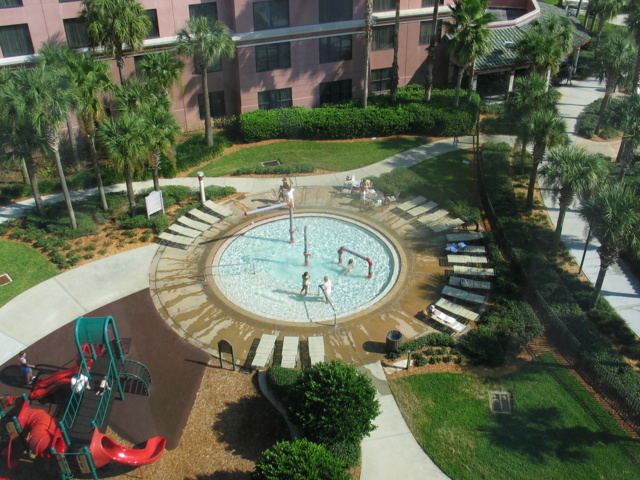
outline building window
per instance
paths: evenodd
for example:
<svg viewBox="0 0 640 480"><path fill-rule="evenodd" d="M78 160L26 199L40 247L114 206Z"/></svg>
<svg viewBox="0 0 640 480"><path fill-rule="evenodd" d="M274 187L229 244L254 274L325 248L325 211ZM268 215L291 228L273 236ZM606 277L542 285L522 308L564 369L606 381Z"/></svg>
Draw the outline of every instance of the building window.
<svg viewBox="0 0 640 480"><path fill-rule="evenodd" d="M390 90L392 69L390 68L385 68L381 69L371 70L371 89L372 93L386 92Z"/></svg>
<svg viewBox="0 0 640 480"><path fill-rule="evenodd" d="M255 2L253 5L254 29L255 31L287 27L289 26L289 9L288 0L273 0L269 1Z"/></svg>
<svg viewBox="0 0 640 480"><path fill-rule="evenodd" d="M435 0L422 0L421 8L435 7ZM444 5L444 0L440 0L439 3L439 5Z"/></svg>
<svg viewBox="0 0 640 480"><path fill-rule="evenodd" d="M325 63L350 60L352 59L352 35L345 35L343 36L321 38L319 41L319 53L320 63Z"/></svg>
<svg viewBox="0 0 640 480"><path fill-rule="evenodd" d="M377 50L392 49L394 45L394 25L386 25L388 26L373 27L372 48L373 50Z"/></svg>
<svg viewBox="0 0 640 480"><path fill-rule="evenodd" d="M270 90L258 93L258 102L260 110L266 110L278 108L286 108L292 106L292 92L291 88L286 88L284 89Z"/></svg>
<svg viewBox="0 0 640 480"><path fill-rule="evenodd" d="M193 4L189 5L189 15L190 19L200 17L204 17L208 18L211 23L215 23L218 19L217 8L217 2L207 2L209 3Z"/></svg>
<svg viewBox="0 0 640 480"><path fill-rule="evenodd" d="M320 83L320 104L330 103L334 103L353 98L352 97L352 83L351 79L329 82Z"/></svg>
<svg viewBox="0 0 640 480"><path fill-rule="evenodd" d="M0 8L18 7L23 5L22 1L20 0L0 0Z"/></svg>
<svg viewBox="0 0 640 480"><path fill-rule="evenodd" d="M290 57L290 42L280 43L257 46L255 47L256 59L256 72L268 71L278 69L290 68L291 64Z"/></svg>
<svg viewBox="0 0 640 480"><path fill-rule="evenodd" d="M420 23L420 45L430 44L431 40L432 28L432 21L424 21ZM436 30L436 38L440 39L442 30L442 25L443 21L438 19Z"/></svg>
<svg viewBox="0 0 640 480"><path fill-rule="evenodd" d="M374 0L373 3L373 11L376 12L386 11L393 10L395 11L395 1L393 0Z"/></svg>
<svg viewBox="0 0 640 480"><path fill-rule="evenodd" d="M88 46L88 42L86 34L86 24L78 18L72 18L70 19L64 19L63 22L68 46L73 49L86 47Z"/></svg>
<svg viewBox="0 0 640 480"><path fill-rule="evenodd" d="M0 49L4 58L8 57L26 55L30 55L34 53L33 45L30 35L28 24L19 24L19 25L0 26Z"/></svg>
<svg viewBox="0 0 640 480"><path fill-rule="evenodd" d="M155 38L159 38L159 28L157 14L157 9L150 9L145 11L147 16L151 22L151 27L148 32L145 38L148 39Z"/></svg>
<svg viewBox="0 0 640 480"><path fill-rule="evenodd" d="M226 114L224 91L218 91L216 92L209 92L210 115L215 118L225 116ZM200 119L204 120L204 94L198 94L198 102Z"/></svg>
<svg viewBox="0 0 640 480"><path fill-rule="evenodd" d="M61 3L66 3L76 1L81 1L79 0L58 0L60 4Z"/></svg>
<svg viewBox="0 0 640 480"><path fill-rule="evenodd" d="M220 58L215 58L212 63L210 63L207 67L207 73L217 72L222 70L221 62ZM198 75L202 73L200 67L196 64L195 66L194 73Z"/></svg>
<svg viewBox="0 0 640 480"><path fill-rule="evenodd" d="M352 0L319 0L319 23L324 23L344 21L353 20L353 11Z"/></svg>

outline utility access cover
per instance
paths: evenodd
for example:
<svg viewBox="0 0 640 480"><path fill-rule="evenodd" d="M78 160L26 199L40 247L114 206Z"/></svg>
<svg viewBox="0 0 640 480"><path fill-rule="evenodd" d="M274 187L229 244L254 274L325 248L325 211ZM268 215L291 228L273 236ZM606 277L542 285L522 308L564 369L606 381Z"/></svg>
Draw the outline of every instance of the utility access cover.
<svg viewBox="0 0 640 480"><path fill-rule="evenodd" d="M12 278L6 273L2 273L4 274L0 274L0 286L2 286L12 282Z"/></svg>
<svg viewBox="0 0 640 480"><path fill-rule="evenodd" d="M500 414L512 414L512 409L511 396L509 392L499 391L490 391L489 394L490 403L490 407L493 413Z"/></svg>

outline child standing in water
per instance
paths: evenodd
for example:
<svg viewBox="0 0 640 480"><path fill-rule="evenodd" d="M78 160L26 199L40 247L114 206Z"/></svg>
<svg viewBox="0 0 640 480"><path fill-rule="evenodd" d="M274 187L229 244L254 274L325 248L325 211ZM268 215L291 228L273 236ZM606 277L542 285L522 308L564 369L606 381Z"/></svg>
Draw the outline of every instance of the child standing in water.
<svg viewBox="0 0 640 480"><path fill-rule="evenodd" d="M302 296L302 295L306 296L308 293L308 289L310 280L310 276L308 272L304 272L302 276L302 288L299 295Z"/></svg>

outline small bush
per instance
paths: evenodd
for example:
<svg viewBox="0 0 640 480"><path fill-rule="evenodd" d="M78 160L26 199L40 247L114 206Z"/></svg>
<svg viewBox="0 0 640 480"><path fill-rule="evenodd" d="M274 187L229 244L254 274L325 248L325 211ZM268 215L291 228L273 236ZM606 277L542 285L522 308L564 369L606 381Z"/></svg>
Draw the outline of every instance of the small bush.
<svg viewBox="0 0 640 480"><path fill-rule="evenodd" d="M213 185L205 187L205 198L215 201L220 199L225 198L233 194L237 191L234 187L222 187Z"/></svg>
<svg viewBox="0 0 640 480"><path fill-rule="evenodd" d="M273 166L267 166L249 167L237 169L233 172L233 175L249 175L253 174L260 175L268 174L277 175L282 175L302 173L311 173L315 171L315 165L304 163L300 164L288 165L284 164Z"/></svg>
<svg viewBox="0 0 640 480"><path fill-rule="evenodd" d="M288 369L278 366L271 366L267 372L267 377L268 385L277 397L283 401L283 403L289 403L289 399L292 389L301 378L301 371L297 370Z"/></svg>
<svg viewBox="0 0 640 480"><path fill-rule="evenodd" d="M360 442L354 442L345 442L326 445L325 447L344 468L349 469L356 467L360 463L361 457L361 446Z"/></svg>

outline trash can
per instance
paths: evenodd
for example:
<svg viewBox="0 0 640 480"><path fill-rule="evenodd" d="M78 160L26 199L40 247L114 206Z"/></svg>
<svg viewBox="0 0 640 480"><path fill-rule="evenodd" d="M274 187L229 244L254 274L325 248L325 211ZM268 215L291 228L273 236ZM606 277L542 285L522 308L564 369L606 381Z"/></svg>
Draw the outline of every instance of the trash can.
<svg viewBox="0 0 640 480"><path fill-rule="evenodd" d="M400 331L392 330L387 333L386 340L386 349L387 353L393 352L399 349L402 344L403 335Z"/></svg>

